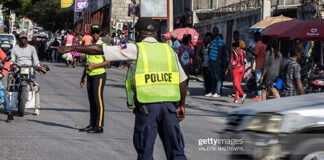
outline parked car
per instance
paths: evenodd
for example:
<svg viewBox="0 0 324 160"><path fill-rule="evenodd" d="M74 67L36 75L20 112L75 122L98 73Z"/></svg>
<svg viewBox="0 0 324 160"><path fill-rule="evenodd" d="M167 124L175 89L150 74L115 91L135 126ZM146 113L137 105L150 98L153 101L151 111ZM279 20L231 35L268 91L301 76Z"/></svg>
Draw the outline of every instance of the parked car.
<svg viewBox="0 0 324 160"><path fill-rule="evenodd" d="M7 41L14 46L17 45L17 41L15 36L12 34L0 34L0 42Z"/></svg>
<svg viewBox="0 0 324 160"><path fill-rule="evenodd" d="M230 159L248 159L258 160L269 159L273 160L282 159L305 160L317 160L324 159L324 93L316 93L318 94L313 94L277 99L248 104L230 111L226 127L224 130L223 138L239 138L244 139L243 147L244 151L238 152L231 152Z"/></svg>

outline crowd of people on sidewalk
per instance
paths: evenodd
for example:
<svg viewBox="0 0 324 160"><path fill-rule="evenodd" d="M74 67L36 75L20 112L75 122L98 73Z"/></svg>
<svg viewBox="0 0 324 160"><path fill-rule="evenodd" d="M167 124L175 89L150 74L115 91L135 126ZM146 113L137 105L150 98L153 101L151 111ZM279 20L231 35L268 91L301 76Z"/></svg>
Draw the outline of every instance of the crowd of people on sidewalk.
<svg viewBox="0 0 324 160"><path fill-rule="evenodd" d="M234 103L240 103L244 103L248 95L254 100L266 100L269 98L277 98L305 94L301 80L301 66L299 63L302 57L303 50L296 45L290 46L289 53L290 56L283 56L279 47L280 42L276 38L266 39L261 36L260 32L253 33L254 38L246 47L246 43L240 39L240 34L237 30L233 32L233 43L226 45L222 35L217 27L214 27L212 31L205 34L203 47L190 45L190 36L184 35L181 41L178 40L178 35L171 35L172 44L170 44L177 55L180 62L188 77L189 73L202 74L204 82L204 93L206 97L210 97L217 98L221 96L225 96L223 82L229 80L233 82L233 89L236 91L229 95L234 97ZM242 81L253 81L254 89L242 88ZM242 99L239 102L239 96ZM252 74L246 74L250 72Z"/></svg>
<svg viewBox="0 0 324 160"><path fill-rule="evenodd" d="M248 45L242 40L240 40L240 34L237 30L233 32L233 43L226 45L222 35L217 27L214 27L212 31L205 34L203 46L193 45L191 34L183 35L182 39L178 41L178 35L171 35L171 43L169 43L176 54L181 65L188 77L191 74L202 74L204 81L204 96L216 98L226 95L223 91L224 85L224 81L232 81L234 90L231 95L234 97L234 103L239 103L239 97L242 98L240 103L244 103L248 93L253 100L265 100L269 97L278 98L282 96L292 96L304 93L300 74L301 68L298 62L302 57L302 50L298 47L292 46L289 53L291 57L284 57L280 51L278 39L263 39L259 31L253 34L253 39ZM45 47L41 48L36 45L36 38L31 43L38 51L40 59L47 59L52 62L56 62L63 60L68 67L71 64L74 68L76 65L85 66L86 62L84 54L76 52L67 53L61 56L57 52L49 47L54 46L58 46L62 45L69 46L74 46L91 45L93 40L88 30L84 35L73 33L68 31L61 41L56 38L47 40ZM110 36L105 33L101 34L102 41L109 45L122 46L128 43L136 43L130 36L130 31L126 30L123 32L120 30ZM256 89L252 90L242 89L242 82L247 82L250 78L247 69L251 69L253 79L255 82ZM114 66L118 69L128 69L128 64L124 61L112 62L108 67ZM274 85L280 79L284 84L279 88ZM189 79L186 84L189 85ZM190 94L189 89L187 94Z"/></svg>

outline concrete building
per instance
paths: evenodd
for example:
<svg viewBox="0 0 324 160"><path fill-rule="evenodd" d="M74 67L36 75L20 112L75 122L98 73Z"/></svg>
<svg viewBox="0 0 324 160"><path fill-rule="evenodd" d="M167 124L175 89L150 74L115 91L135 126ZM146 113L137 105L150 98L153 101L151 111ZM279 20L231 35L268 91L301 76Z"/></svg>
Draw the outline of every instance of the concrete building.
<svg viewBox="0 0 324 160"><path fill-rule="evenodd" d="M224 40L229 47L232 42L232 33L236 30L240 32L240 39L244 40L248 44L252 36L249 29L254 24L267 17L272 16L284 15L293 18L298 18L298 9L301 5L300 0L268 0L268 2L261 0L220 0L216 2L211 0L201 0L196 2L193 8L193 14L196 15L197 19L194 24L194 26L197 30L197 31L203 35L207 32L211 32L213 27L218 27L220 31L224 38ZM200 2L204 1L205 3Z"/></svg>
<svg viewBox="0 0 324 160"><path fill-rule="evenodd" d="M91 4L91 10L86 12L75 12L74 15L74 27L76 32L79 33L84 33L85 31L89 31L92 24L98 24L102 27L103 31L109 31L110 17L110 9L111 1L109 0L92 0L90 6Z"/></svg>
<svg viewBox="0 0 324 160"><path fill-rule="evenodd" d="M129 16L128 12L130 3L131 4L133 4L131 0L92 0L91 3L91 11L87 12L75 12L74 17L75 28L76 32L83 32L83 33L88 30L89 31L92 24L99 24L104 32L112 33L115 32L120 29L122 31L130 29L131 25L133 21L133 17ZM135 1L139 4L139 0Z"/></svg>
<svg viewBox="0 0 324 160"><path fill-rule="evenodd" d="M132 4L133 4L131 0L112 0L111 11L111 29L110 33L115 32L120 29L120 30L124 31L125 30L129 30L131 29L131 25L133 22L134 20L136 23L137 18L133 19L133 17L128 15L129 11L129 5ZM140 0L136 0L137 5L139 1Z"/></svg>

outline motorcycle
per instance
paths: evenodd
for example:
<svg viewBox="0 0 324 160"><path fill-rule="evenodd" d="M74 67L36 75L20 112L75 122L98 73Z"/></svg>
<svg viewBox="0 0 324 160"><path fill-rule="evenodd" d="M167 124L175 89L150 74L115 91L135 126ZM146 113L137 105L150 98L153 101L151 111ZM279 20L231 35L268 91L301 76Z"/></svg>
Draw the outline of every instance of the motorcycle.
<svg viewBox="0 0 324 160"><path fill-rule="evenodd" d="M36 73L35 71L39 72L40 73L45 74L50 70L48 66L47 65L33 66L24 65L20 66L15 65L11 65L8 75L7 83L8 85L7 90L9 94L9 98L13 107L17 106L18 108L18 115L22 117L24 116L26 107L27 108L35 108L35 91L33 91L33 86L37 86L39 90L39 88L38 84L36 82L33 78Z"/></svg>
<svg viewBox="0 0 324 160"><path fill-rule="evenodd" d="M35 94L32 89L34 85L38 86L37 85L34 79L32 79L33 75L35 74L33 66L29 66L25 65L20 66L12 65L8 76L12 78L8 78L8 92L14 92L18 93L17 99L18 101L17 105L18 109L18 115L22 117L22 115L23 117L25 112L25 108L30 105L32 105L32 107L27 107L30 108L34 107L35 101L34 96ZM13 78L15 73L16 70L16 74L15 78ZM11 99L10 97L11 101L13 101L12 97Z"/></svg>
<svg viewBox="0 0 324 160"><path fill-rule="evenodd" d="M313 93L324 92L324 67L316 64L312 64L314 65L305 66L307 67L302 68L301 74L303 86L305 91L305 93Z"/></svg>

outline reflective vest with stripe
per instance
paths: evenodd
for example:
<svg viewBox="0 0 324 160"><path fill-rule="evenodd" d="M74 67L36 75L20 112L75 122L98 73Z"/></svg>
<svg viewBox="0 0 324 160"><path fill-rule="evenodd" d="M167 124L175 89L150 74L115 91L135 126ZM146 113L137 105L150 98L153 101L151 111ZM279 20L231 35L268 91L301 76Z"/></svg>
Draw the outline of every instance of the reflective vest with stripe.
<svg viewBox="0 0 324 160"><path fill-rule="evenodd" d="M177 60L175 55L172 49L168 44L155 42L154 43L146 42L137 43L138 49L138 56L136 64L135 75L133 78L132 73L130 68L128 71L126 81L126 88L128 100L128 108L135 108L134 100L136 95L137 101L141 103L171 102L175 102L180 101L180 89L179 85L180 81L180 77Z"/></svg>
<svg viewBox="0 0 324 160"><path fill-rule="evenodd" d="M102 55L89 55L85 56L87 57L87 63L93 65L99 64L104 62L104 59ZM99 67L101 68L96 68L91 71L88 71L87 69L86 73L90 76L92 76L99 75L105 73L105 68L103 67ZM107 46L106 45L103 41L102 41L100 40L96 43L99 45Z"/></svg>

